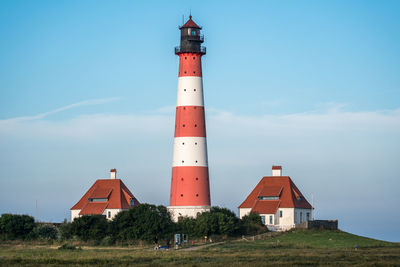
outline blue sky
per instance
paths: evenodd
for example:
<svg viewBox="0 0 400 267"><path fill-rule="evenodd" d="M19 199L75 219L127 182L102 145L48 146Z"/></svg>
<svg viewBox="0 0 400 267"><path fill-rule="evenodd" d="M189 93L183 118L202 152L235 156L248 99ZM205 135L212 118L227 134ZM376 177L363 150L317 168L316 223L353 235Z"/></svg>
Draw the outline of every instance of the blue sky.
<svg viewBox="0 0 400 267"><path fill-rule="evenodd" d="M400 184L398 171L400 122L400 3L396 1L215 1L72 1L1 1L0 6L0 165L0 212L35 214L35 200L39 200L39 220L59 221L69 217L69 209L97 178L108 177L108 169L116 167L123 180L140 201L168 205L168 200L172 155L174 108L176 97L178 61L172 48L180 43L178 27L191 10L195 21L203 27L208 54L203 58L203 69L209 151L212 203L235 210L263 175L269 175L271 164L282 164L284 174L289 175L308 198L314 196L317 219L339 219L339 227L344 230L386 240L400 241L400 235L397 227L400 223L398 188Z"/></svg>

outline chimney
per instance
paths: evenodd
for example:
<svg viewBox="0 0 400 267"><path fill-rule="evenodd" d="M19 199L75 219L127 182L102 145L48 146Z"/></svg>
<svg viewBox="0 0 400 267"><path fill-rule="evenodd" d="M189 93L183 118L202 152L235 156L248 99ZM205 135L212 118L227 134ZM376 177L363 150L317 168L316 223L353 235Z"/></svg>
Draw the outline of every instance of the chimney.
<svg viewBox="0 0 400 267"><path fill-rule="evenodd" d="M272 176L282 176L282 167L280 166L272 166Z"/></svg>
<svg viewBox="0 0 400 267"><path fill-rule="evenodd" d="M111 169L110 172L110 179L116 179L116 175L117 171L114 167L114 169Z"/></svg>

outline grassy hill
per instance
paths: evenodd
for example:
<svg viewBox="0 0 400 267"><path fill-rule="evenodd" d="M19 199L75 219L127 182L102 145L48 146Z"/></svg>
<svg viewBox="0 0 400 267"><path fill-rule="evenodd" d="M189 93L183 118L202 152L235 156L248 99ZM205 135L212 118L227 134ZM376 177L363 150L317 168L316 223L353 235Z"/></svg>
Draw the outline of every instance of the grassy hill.
<svg viewBox="0 0 400 267"><path fill-rule="evenodd" d="M359 236L338 230L291 230L293 231L286 232L274 237L262 240L257 240L251 243L243 244L243 242L234 242L225 244L225 246L229 246L241 248L277 248L275 247L284 248L300 248L298 249L307 248L329 249L340 248L360 248L385 247L400 246L400 244L398 243L387 242Z"/></svg>
<svg viewBox="0 0 400 267"><path fill-rule="evenodd" d="M374 266L378 265L391 266L398 266L400 262L400 244L381 241L354 235L340 231L318 230L296 230L260 240L233 240L192 251L183 250L155 251L150 247L85 247L81 250L57 250L58 245L37 245L16 243L0 244L0 265L27 265L32 266L48 264L56 266L63 265L99 265L108 266L112 265L161 266L175 265L182 266L260 266L311 265L348 266L352 265L365 266Z"/></svg>

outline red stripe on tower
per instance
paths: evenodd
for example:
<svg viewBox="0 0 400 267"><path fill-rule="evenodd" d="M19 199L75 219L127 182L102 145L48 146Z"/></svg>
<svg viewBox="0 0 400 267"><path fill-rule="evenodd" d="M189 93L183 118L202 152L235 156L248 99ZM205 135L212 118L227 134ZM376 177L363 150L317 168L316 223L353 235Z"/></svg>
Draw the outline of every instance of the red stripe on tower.
<svg viewBox="0 0 400 267"><path fill-rule="evenodd" d="M210 210L211 203L210 198L209 178L204 107L202 77L201 57L206 53L206 48L200 45L205 40L200 33L201 28L194 22L190 16L188 21L180 28L181 34L180 46L175 48L175 52L179 57L179 71L176 114L173 156L173 161L169 210L172 216L173 220L177 221L179 217L189 216L190 217L196 217L199 213Z"/></svg>

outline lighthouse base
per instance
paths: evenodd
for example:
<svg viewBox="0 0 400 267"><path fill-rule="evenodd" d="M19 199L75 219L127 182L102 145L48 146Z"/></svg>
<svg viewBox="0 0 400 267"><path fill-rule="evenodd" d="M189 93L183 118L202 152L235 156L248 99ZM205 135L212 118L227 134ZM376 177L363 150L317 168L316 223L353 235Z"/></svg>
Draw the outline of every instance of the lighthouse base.
<svg viewBox="0 0 400 267"><path fill-rule="evenodd" d="M171 219L175 222L177 222L180 217L189 217L196 218L200 213L210 211L211 207L209 206L168 206L167 208L171 215Z"/></svg>

